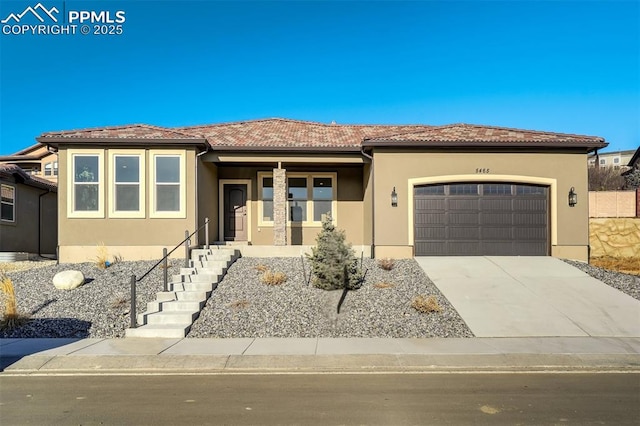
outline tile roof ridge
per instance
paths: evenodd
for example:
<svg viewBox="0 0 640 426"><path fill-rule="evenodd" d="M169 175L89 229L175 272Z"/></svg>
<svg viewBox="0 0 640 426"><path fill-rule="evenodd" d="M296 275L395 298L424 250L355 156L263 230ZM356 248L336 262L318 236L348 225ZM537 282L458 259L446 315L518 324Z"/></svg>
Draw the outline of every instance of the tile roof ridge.
<svg viewBox="0 0 640 426"><path fill-rule="evenodd" d="M141 127L156 130L172 132L189 138L198 137L204 138L204 136L200 135L195 135L191 133L182 131L172 127L167 127L154 125L144 124L136 124L138 125L133 125L129 127Z"/></svg>
<svg viewBox="0 0 640 426"><path fill-rule="evenodd" d="M525 132L547 135L565 136L583 138L595 139L600 140L604 140L604 138L598 136L586 135L571 133L560 132L528 129L508 127L503 126L487 125L478 124L462 123L449 124L441 127L453 127L457 126L470 127L485 129L506 130L508 131Z"/></svg>
<svg viewBox="0 0 640 426"><path fill-rule="evenodd" d="M16 152L16 153L10 155L21 155L19 156L25 155L30 151L35 150L39 148L45 144L39 143L35 143L37 144L32 145L21 150Z"/></svg>
<svg viewBox="0 0 640 426"><path fill-rule="evenodd" d="M0 164L0 174L11 175L19 175L28 186L30 181L40 185L48 188L57 190L58 187L56 183L50 181L39 177L30 175L20 167L16 165L12 164Z"/></svg>
<svg viewBox="0 0 640 426"><path fill-rule="evenodd" d="M245 120L231 121L219 123L204 124L198 125L173 127L173 129L177 129L186 130L198 128L208 128L235 125L248 123L248 124L261 122L274 121L314 125L328 127L360 127L364 128L381 127L425 127L430 125L420 124L361 124L339 123L334 122L328 123L316 121L277 117L271 117L267 118L253 119Z"/></svg>
<svg viewBox="0 0 640 426"><path fill-rule="evenodd" d="M276 117L271 117L269 118L249 119L245 120L231 121L227 121L219 123L202 124L189 126L180 126L174 127L171 129L190 130L188 129L205 128L218 127L234 125L249 123L253 123L269 121L279 121L300 122L304 122L300 120L289 119ZM308 122L308 123L321 124L323 123Z"/></svg>
<svg viewBox="0 0 640 426"><path fill-rule="evenodd" d="M61 135L73 133L90 131L101 130L115 130L134 127L141 127L146 126L150 127L151 126L143 123L136 123L132 124L121 125L103 126L98 126L65 130L44 132L40 135L46 137L52 134Z"/></svg>

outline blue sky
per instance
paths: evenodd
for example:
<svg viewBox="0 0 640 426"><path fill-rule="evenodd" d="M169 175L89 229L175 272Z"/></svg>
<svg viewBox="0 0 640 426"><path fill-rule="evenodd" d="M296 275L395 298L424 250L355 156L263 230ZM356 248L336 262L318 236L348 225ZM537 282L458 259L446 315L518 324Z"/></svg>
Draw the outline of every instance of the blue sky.
<svg viewBox="0 0 640 426"><path fill-rule="evenodd" d="M165 126L179 126L273 117L340 123L439 124L462 122L602 136L611 144L607 150L635 149L640 143L640 3L636 1L415 1L411 2L349 1L288 2L148 1L83 1L39 0L47 9L126 12L122 35L24 35L0 34L0 154L9 154L33 144L41 132L98 126L143 123ZM1 1L0 20L37 4L38 0L26 1ZM32 15L19 22L37 24Z"/></svg>

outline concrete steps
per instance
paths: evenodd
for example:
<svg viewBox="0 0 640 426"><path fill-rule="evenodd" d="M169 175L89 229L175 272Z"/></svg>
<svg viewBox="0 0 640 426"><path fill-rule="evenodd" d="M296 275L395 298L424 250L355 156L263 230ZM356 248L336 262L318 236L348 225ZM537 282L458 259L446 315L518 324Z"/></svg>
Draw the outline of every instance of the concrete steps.
<svg viewBox="0 0 640 426"><path fill-rule="evenodd" d="M213 248L211 249L192 249L191 254L190 267L180 269L180 274L172 276L172 280L168 285L168 291L156 292L156 300L148 303L146 312L137 315L138 327L126 329L125 337L151 337L180 338L185 337L194 321L199 315L207 300L224 276L228 268L239 256L239 250L224 248Z"/></svg>

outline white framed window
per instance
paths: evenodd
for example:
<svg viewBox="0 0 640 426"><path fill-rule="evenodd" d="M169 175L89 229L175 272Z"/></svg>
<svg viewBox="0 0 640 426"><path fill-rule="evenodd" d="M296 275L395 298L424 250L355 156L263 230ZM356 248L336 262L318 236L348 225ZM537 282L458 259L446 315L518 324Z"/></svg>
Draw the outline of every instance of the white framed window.
<svg viewBox="0 0 640 426"><path fill-rule="evenodd" d="M336 187L337 173L294 173L287 173L287 224L296 223L305 226L320 226L325 215L330 214L335 222L337 207L337 194ZM259 226L272 226L274 205L273 200L273 180L272 173L264 172L258 172L258 191L260 198L258 204Z"/></svg>
<svg viewBox="0 0 640 426"><path fill-rule="evenodd" d="M259 177L259 189L261 198L260 219L262 223L273 223L274 204L273 201L273 176L263 176Z"/></svg>
<svg viewBox="0 0 640 426"><path fill-rule="evenodd" d="M117 218L145 218L145 158L144 151L140 150L127 150L125 151L110 151L110 175L109 216Z"/></svg>
<svg viewBox="0 0 640 426"><path fill-rule="evenodd" d="M0 189L1 195L0 200L0 220L8 222L15 222L15 187L3 184Z"/></svg>
<svg viewBox="0 0 640 426"><path fill-rule="evenodd" d="M154 150L150 151L151 169L151 182L152 188L150 191L151 212L150 217L159 218L165 217L170 218L186 218L186 168L185 151L170 151Z"/></svg>
<svg viewBox="0 0 640 426"><path fill-rule="evenodd" d="M104 150L69 150L68 155L70 166L70 172L68 175L68 217L75 218L104 218Z"/></svg>
<svg viewBox="0 0 640 426"><path fill-rule="evenodd" d="M44 175L47 176L58 176L58 163L59 162L55 161L54 162L46 163L44 169Z"/></svg>
<svg viewBox="0 0 640 426"><path fill-rule="evenodd" d="M600 159L599 162L600 165L606 165L606 159Z"/></svg>
<svg viewBox="0 0 640 426"><path fill-rule="evenodd" d="M615 157L614 159L613 157L613 162L614 164L618 164L620 163L620 159L619 157Z"/></svg>

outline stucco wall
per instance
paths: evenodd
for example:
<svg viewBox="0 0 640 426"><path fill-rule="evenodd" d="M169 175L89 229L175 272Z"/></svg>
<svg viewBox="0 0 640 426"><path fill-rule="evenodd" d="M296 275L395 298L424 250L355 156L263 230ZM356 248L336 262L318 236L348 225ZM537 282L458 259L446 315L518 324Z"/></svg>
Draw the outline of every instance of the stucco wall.
<svg viewBox="0 0 640 426"><path fill-rule="evenodd" d="M0 251L25 252L36 254L55 254L57 243L57 193L3 179L2 183L15 187L15 222L0 222ZM42 217L39 230L38 223Z"/></svg>
<svg viewBox="0 0 640 426"><path fill-rule="evenodd" d="M371 229L371 222L366 220L364 209L363 171L362 166L319 167L320 166L297 166L285 167L288 173L308 173L337 172L337 211L336 218L338 228L345 230L348 241L355 245L365 244L365 230ZM218 166L218 178L223 180L246 179L251 180L250 209L250 241L253 246L270 246L274 244L273 233L273 226L259 224L258 209L259 201L257 176L259 172L271 173L273 168L261 166L244 167ZM321 226L302 226L287 224L287 245L314 245L317 234L321 231Z"/></svg>
<svg viewBox="0 0 640 426"><path fill-rule="evenodd" d="M590 233L591 257L611 256L612 257L640 257L640 218L595 218L590 220Z"/></svg>
<svg viewBox="0 0 640 426"><path fill-rule="evenodd" d="M195 202L195 149L181 149L185 154L186 180L185 184L186 198L185 218L150 218L150 186L146 184L145 199L145 217L132 219L128 218L110 218L108 206L102 218L69 218L67 209L68 197L68 174L70 169L68 149L59 149L60 174L59 176L58 199L60 262L79 262L90 261L95 258L97 245L104 244L112 255L122 255L125 260L156 259L162 257L162 247L171 248L183 239L185 230L194 231L196 219ZM110 180L108 162L109 150L105 150L102 167L104 167L106 183ZM151 182L150 154L146 151L146 161L145 176L146 182ZM106 188L102 201L107 206L109 189ZM124 151L118 148L118 152Z"/></svg>
<svg viewBox="0 0 640 426"><path fill-rule="evenodd" d="M586 154L565 152L561 153L456 152L452 150L426 153L383 149L375 149L374 154L375 204L375 233L376 257L391 255L406 257L413 255L413 219L412 192L413 184L432 183L440 178L442 182L463 181L501 181L538 183L550 186L550 255L563 256L586 260L588 243L587 169ZM568 207L567 197L570 187L574 187L579 197L576 207ZM390 195L394 186L398 195L398 207L392 207Z"/></svg>
<svg viewBox="0 0 640 426"><path fill-rule="evenodd" d="M617 218L636 217L636 191L589 191L589 216L592 218Z"/></svg>

